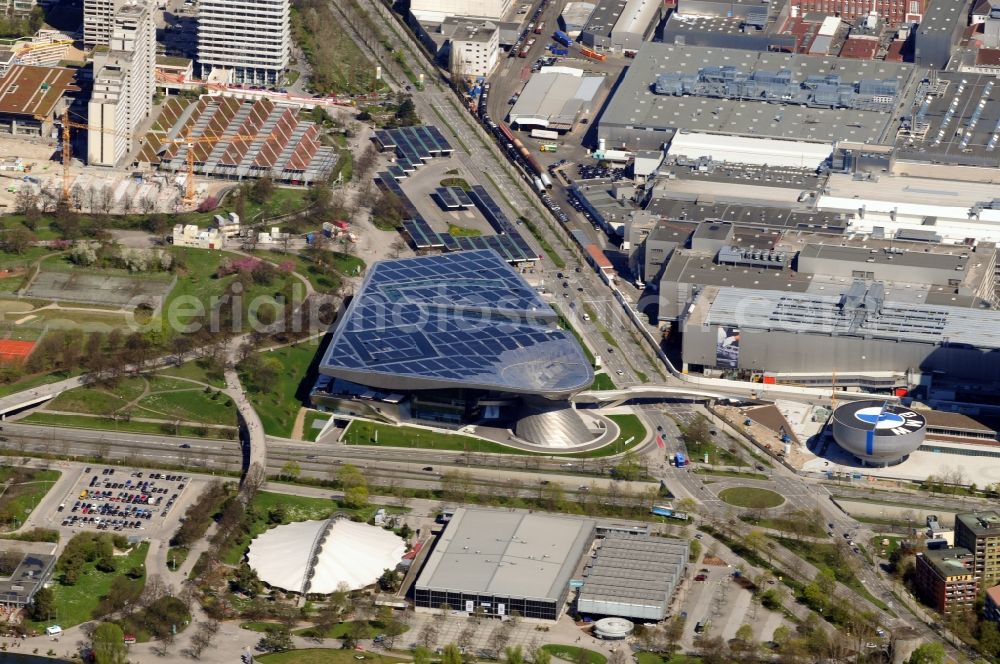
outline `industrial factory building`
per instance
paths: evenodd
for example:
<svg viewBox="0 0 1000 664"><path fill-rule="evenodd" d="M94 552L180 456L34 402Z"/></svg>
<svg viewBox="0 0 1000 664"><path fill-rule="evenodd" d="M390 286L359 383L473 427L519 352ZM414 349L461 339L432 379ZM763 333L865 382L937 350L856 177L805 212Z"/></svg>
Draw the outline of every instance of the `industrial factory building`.
<svg viewBox="0 0 1000 664"><path fill-rule="evenodd" d="M571 130L579 118L590 113L593 101L606 78L599 76L585 76L584 70L567 67L548 67L533 75L523 89L509 114L510 124L518 128L528 128L535 127L563 131Z"/></svg>
<svg viewBox="0 0 1000 664"><path fill-rule="evenodd" d="M994 381L1000 370L1000 311L937 305L908 301L889 301L882 283L857 281L842 291L800 292L712 286L703 288L682 320L684 365L712 370L740 370L772 374L774 382L780 382L780 374L794 374L796 383L809 384L812 375L819 384L828 384L830 373L881 375L891 372L930 375L940 373L953 380Z"/></svg>
<svg viewBox="0 0 1000 664"><path fill-rule="evenodd" d="M830 145L838 141L877 143L887 135L893 115L892 109L911 92L913 68L905 64L741 50L646 42L640 49L598 122L598 137L605 140L607 147L630 150L658 149L678 130L762 138L795 140Z"/></svg>

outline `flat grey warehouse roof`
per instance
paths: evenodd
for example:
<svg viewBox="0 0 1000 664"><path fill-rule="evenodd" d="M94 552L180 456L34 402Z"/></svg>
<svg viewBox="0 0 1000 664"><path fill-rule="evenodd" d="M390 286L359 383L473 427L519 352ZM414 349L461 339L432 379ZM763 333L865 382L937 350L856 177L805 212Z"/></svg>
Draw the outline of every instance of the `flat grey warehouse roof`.
<svg viewBox="0 0 1000 664"><path fill-rule="evenodd" d="M653 87L659 75L670 73L695 75L703 68L715 66L732 66L744 72L790 70L799 82L811 75L839 74L843 82L855 82L865 79L895 79L899 81L899 98L906 98L913 70L910 65L880 61L868 61L668 44L647 42L641 47L600 119L601 127L665 130L680 129L760 137L790 138L828 143L834 141L880 142L888 132L893 119L892 112L841 108L835 109L775 104L759 101L688 96L680 97L654 94Z"/></svg>
<svg viewBox="0 0 1000 664"><path fill-rule="evenodd" d="M594 520L543 514L471 508L459 508L445 529L418 578L415 586L433 590L496 595L558 601L593 535L595 524Z"/></svg>
<svg viewBox="0 0 1000 664"><path fill-rule="evenodd" d="M628 539L609 537L603 541L584 571L583 584L578 597L578 610L585 613L608 614L640 619L659 620L664 617L671 598L683 575L688 557L688 545L686 541L666 538Z"/></svg>
<svg viewBox="0 0 1000 664"><path fill-rule="evenodd" d="M1000 349L1000 312L965 308L884 301L878 312L870 312L863 320L843 315L840 307L841 297L835 296L741 288L724 287L719 289L702 323L710 325L739 324L741 328L764 331L768 330L843 336L861 336L865 338L940 344L966 345L981 349Z"/></svg>
<svg viewBox="0 0 1000 664"><path fill-rule="evenodd" d="M830 260L867 262L879 264L901 264L907 266L957 271L956 277L963 277L966 264L970 261L967 247L956 248L955 253L944 253L924 251L903 251L893 252L882 249L815 243L805 245L801 250L799 258L822 258Z"/></svg>

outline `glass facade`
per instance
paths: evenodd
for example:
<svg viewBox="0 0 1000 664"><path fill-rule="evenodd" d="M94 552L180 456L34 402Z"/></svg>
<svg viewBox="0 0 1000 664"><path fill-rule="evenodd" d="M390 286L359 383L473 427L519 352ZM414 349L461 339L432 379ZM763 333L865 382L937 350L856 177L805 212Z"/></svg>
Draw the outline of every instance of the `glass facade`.
<svg viewBox="0 0 1000 664"><path fill-rule="evenodd" d="M484 615L494 617L506 615L516 612L523 617L555 621L558 617L560 608L565 599L565 592L559 602L548 600L539 600L505 596L473 594L451 591L443 591L417 587L415 591L415 605L420 608L437 609L446 604L453 610L471 613L478 608Z"/></svg>

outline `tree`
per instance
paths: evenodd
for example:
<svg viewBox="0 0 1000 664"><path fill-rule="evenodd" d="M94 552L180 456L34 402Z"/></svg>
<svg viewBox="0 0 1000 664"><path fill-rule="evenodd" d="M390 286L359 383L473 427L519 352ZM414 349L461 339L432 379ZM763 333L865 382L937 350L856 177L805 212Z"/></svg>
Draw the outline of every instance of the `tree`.
<svg viewBox="0 0 1000 664"><path fill-rule="evenodd" d="M275 187L273 180L268 177L258 178L250 187L249 194L249 199L255 203L262 205L270 200L274 193Z"/></svg>
<svg viewBox="0 0 1000 664"><path fill-rule="evenodd" d="M413 652L413 664L431 664L431 651L422 645L418 645Z"/></svg>
<svg viewBox="0 0 1000 664"><path fill-rule="evenodd" d="M701 544L700 540L692 539L689 544L689 562L695 563L699 560L701 553Z"/></svg>
<svg viewBox="0 0 1000 664"><path fill-rule="evenodd" d="M416 121L416 109L412 100L408 97L399 104L399 105L395 114L396 118L403 124L414 124Z"/></svg>
<svg viewBox="0 0 1000 664"><path fill-rule="evenodd" d="M35 240L35 236L27 228L21 227L14 227L4 233L0 242L0 246L6 252L11 253L22 254L30 245Z"/></svg>
<svg viewBox="0 0 1000 664"><path fill-rule="evenodd" d="M242 593L252 598L260 594L263 589L263 584L259 579L255 570L243 562L235 571L230 582L230 586L234 591Z"/></svg>
<svg viewBox="0 0 1000 664"><path fill-rule="evenodd" d="M32 619L38 621L42 621L50 619L55 613L55 598L53 590L48 587L44 586L35 593L29 608L29 614Z"/></svg>
<svg viewBox="0 0 1000 664"><path fill-rule="evenodd" d="M257 647L260 650L268 652L281 652L289 650L292 648L291 634L288 628L284 626L278 626L278 627L268 630L260 640Z"/></svg>
<svg viewBox="0 0 1000 664"><path fill-rule="evenodd" d="M639 475L641 468L640 460L638 455L634 450L630 450L624 455L620 461L614 468L614 476L618 479L629 481L636 479Z"/></svg>
<svg viewBox="0 0 1000 664"><path fill-rule="evenodd" d="M391 192L387 191L383 191L375 200L371 210L372 222L379 228L383 230L392 230L399 227L407 211L398 196Z"/></svg>
<svg viewBox="0 0 1000 664"><path fill-rule="evenodd" d="M337 479L345 494L344 499L345 505L352 508L358 508L367 505L368 501L368 490L367 481L364 476L357 467L350 464L345 464L337 471Z"/></svg>
<svg viewBox="0 0 1000 664"><path fill-rule="evenodd" d="M127 664L127 650L124 643L124 632L116 623L102 623L91 633L91 647L94 664Z"/></svg>
<svg viewBox="0 0 1000 664"><path fill-rule="evenodd" d="M945 650L943 645L938 642L923 643L915 649L907 661L907 664L942 664L945 660Z"/></svg>
<svg viewBox="0 0 1000 664"><path fill-rule="evenodd" d="M707 442L711 439L709 422L703 416L698 415L685 427L681 428L682 437L685 443L690 445Z"/></svg>
<svg viewBox="0 0 1000 664"><path fill-rule="evenodd" d="M398 571L394 569L386 568L378 580L379 587L386 592L395 592L398 590L402 580Z"/></svg>
<svg viewBox="0 0 1000 664"><path fill-rule="evenodd" d="M783 648L792 638L792 633L790 628L786 625L779 625L774 631L772 639L778 646L779 648Z"/></svg>
<svg viewBox="0 0 1000 664"><path fill-rule="evenodd" d="M286 479L295 480L301 475L301 465L293 459L288 461L282 466L280 474L281 478Z"/></svg>
<svg viewBox="0 0 1000 664"><path fill-rule="evenodd" d="M979 647L981 653L995 659L1000 653L1000 629L994 621L990 620L986 620L981 625L979 632Z"/></svg>
<svg viewBox="0 0 1000 664"><path fill-rule="evenodd" d="M533 664L551 664L552 658L551 654L548 651L544 650L540 647L535 647L532 653L532 660Z"/></svg>
<svg viewBox="0 0 1000 664"><path fill-rule="evenodd" d="M514 646L509 646L505 648L503 658L503 664L525 664L524 654L521 646L519 644Z"/></svg>
<svg viewBox="0 0 1000 664"><path fill-rule="evenodd" d="M347 507L355 509L363 507L368 504L369 493L367 486L360 486L356 487L351 487L344 490L344 502Z"/></svg>
<svg viewBox="0 0 1000 664"><path fill-rule="evenodd" d="M749 624L742 624L735 634L736 639L748 644L753 642L753 627Z"/></svg>
<svg viewBox="0 0 1000 664"><path fill-rule="evenodd" d="M447 644L444 648L441 654L440 664L463 664L463 660L462 655L458 647L454 644Z"/></svg>

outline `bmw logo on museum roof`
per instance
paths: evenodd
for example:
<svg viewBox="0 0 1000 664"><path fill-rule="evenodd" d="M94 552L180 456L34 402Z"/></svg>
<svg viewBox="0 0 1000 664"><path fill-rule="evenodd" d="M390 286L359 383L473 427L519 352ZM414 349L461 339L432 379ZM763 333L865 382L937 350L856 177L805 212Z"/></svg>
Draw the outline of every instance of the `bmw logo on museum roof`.
<svg viewBox="0 0 1000 664"><path fill-rule="evenodd" d="M871 399L841 405L833 414L833 430L834 438L840 447L866 462L883 465L897 462L919 447L924 438L926 421L920 413L893 402Z"/></svg>

